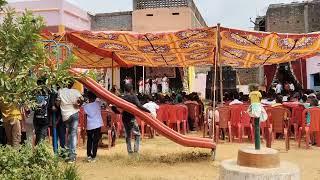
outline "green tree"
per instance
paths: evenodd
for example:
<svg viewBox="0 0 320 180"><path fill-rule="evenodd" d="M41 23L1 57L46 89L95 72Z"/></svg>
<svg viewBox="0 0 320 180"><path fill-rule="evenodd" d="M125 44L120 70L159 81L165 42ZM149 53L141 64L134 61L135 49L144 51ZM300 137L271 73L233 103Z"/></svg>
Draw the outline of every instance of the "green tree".
<svg viewBox="0 0 320 180"><path fill-rule="evenodd" d="M49 91L53 86L58 85L63 86L73 77L69 75L68 70L74 59L73 57L69 58L59 65L53 61L56 59L51 59L50 52L45 49L46 44L42 41L41 32L45 26L44 22L42 17L33 15L31 11L26 11L19 16L11 9L6 9L3 20L0 25L0 100L6 103L25 104L33 104L34 100L34 93L44 88ZM42 77L46 77L45 85L41 87L37 86L37 81ZM2 0L0 0L0 5L6 3Z"/></svg>

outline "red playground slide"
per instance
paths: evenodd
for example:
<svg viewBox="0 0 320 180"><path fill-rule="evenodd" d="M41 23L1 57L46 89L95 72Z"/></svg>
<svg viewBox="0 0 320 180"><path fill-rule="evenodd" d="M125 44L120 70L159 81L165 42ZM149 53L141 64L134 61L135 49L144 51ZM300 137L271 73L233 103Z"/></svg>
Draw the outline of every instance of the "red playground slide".
<svg viewBox="0 0 320 180"><path fill-rule="evenodd" d="M201 138L185 136L171 129L147 113L143 112L134 105L116 96L104 88L92 79L87 77L82 77L77 80L79 81L92 91L99 97L107 102L112 104L133 114L141 119L153 128L159 133L163 136L181 145L189 147L193 147L206 148L211 149L215 156L215 151L216 147L215 143L213 143L212 139ZM74 70L70 70L74 74L78 74L78 72Z"/></svg>

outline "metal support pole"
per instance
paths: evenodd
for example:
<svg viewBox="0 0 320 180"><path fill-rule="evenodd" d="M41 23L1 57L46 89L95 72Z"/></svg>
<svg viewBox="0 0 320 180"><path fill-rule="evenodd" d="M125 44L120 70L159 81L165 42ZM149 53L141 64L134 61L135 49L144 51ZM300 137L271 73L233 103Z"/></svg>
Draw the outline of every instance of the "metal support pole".
<svg viewBox="0 0 320 180"><path fill-rule="evenodd" d="M260 150L260 143L261 145L260 140L260 120L259 118L255 118L254 120L255 130L255 148L256 150Z"/></svg>

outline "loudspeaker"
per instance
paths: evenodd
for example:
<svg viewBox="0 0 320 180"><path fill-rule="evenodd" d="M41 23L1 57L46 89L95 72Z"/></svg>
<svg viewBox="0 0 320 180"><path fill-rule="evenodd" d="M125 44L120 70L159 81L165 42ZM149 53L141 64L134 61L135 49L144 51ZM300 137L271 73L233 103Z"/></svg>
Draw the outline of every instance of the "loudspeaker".
<svg viewBox="0 0 320 180"><path fill-rule="evenodd" d="M222 70L222 75L223 91L225 92L236 91L236 71L232 69L233 68L229 66L225 66ZM214 70L212 67L211 70L207 75L206 97L207 99L211 99L212 94L212 90L210 89L214 88L212 86L214 75ZM216 88L218 92L216 92L219 97L220 93L220 73L218 68L217 71Z"/></svg>

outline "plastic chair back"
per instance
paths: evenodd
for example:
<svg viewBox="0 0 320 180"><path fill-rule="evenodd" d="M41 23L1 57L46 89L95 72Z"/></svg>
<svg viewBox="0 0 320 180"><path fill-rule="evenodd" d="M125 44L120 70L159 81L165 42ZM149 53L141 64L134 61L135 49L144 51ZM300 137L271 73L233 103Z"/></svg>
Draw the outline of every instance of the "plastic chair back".
<svg viewBox="0 0 320 180"><path fill-rule="evenodd" d="M243 106L241 105L231 105L230 108L231 113L230 117L230 121L232 126L238 126L239 123L241 123L241 115L243 110Z"/></svg>
<svg viewBox="0 0 320 180"><path fill-rule="evenodd" d="M291 116L291 112L286 108L282 106L276 106L278 107L274 107L269 111L271 112L272 120L273 131L276 133L283 133L286 126L285 122L286 118L290 118Z"/></svg>
<svg viewBox="0 0 320 180"><path fill-rule="evenodd" d="M228 128L228 122L230 121L231 113L230 108L227 106L223 107L221 107L217 109L219 113L219 127L222 128Z"/></svg>
<svg viewBox="0 0 320 180"><path fill-rule="evenodd" d="M305 109L303 105L298 105L294 107L292 107L292 117L290 123L291 124L297 123L299 127L301 127L303 122L302 114L304 110Z"/></svg>
<svg viewBox="0 0 320 180"><path fill-rule="evenodd" d="M315 107L308 109L309 114L310 112L310 120L311 118L310 125L310 131L316 132L320 132L320 108L316 107Z"/></svg>
<svg viewBox="0 0 320 180"><path fill-rule="evenodd" d="M167 122L168 120L168 109L169 105L163 104L164 105L160 105L158 110L157 111L157 119L163 122Z"/></svg>
<svg viewBox="0 0 320 180"><path fill-rule="evenodd" d="M177 118L177 109L175 105L169 105L167 109L166 109L168 112L168 121L171 123L176 123L178 119Z"/></svg>

